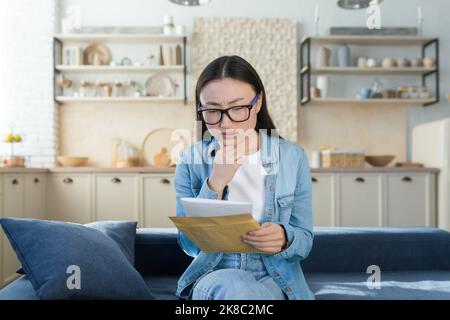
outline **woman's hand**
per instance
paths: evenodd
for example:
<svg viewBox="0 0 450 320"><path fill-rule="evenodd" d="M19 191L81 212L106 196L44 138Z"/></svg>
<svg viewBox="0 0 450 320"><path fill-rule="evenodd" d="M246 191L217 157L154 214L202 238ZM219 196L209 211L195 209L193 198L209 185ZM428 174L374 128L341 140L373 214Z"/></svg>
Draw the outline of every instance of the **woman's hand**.
<svg viewBox="0 0 450 320"><path fill-rule="evenodd" d="M270 253L277 253L281 251L286 248L287 241L284 229L281 225L275 223L267 222L262 225L257 230L251 231L244 235L242 237L243 242L247 243L260 250Z"/></svg>
<svg viewBox="0 0 450 320"><path fill-rule="evenodd" d="M231 181L239 168L242 164L244 155L249 152L256 152L258 145L257 143L258 135L253 129L245 135L244 132L237 130L237 133L229 137L225 136L225 138L222 134L218 135L219 144L219 148L216 152L210 177L208 179L208 186L214 191L218 193L219 200L221 199L223 190L227 184ZM255 143L250 143L250 147L246 150L246 137Z"/></svg>

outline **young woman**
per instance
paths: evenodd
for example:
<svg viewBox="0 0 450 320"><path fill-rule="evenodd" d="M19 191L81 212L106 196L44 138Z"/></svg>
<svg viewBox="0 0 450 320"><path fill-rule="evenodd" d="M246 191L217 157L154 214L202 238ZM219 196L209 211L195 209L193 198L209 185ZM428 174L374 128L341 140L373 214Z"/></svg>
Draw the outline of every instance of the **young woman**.
<svg viewBox="0 0 450 320"><path fill-rule="evenodd" d="M311 197L311 177L307 156L301 147L278 136L267 107L265 89L259 76L252 66L239 56L225 56L212 61L200 75L196 88L197 121L201 121L203 139L181 153L175 176L178 217L185 215L179 199L183 197L193 197L252 202L252 215L260 225L259 229L242 235L242 241L258 249L263 253L204 253L182 233L178 233L178 241L185 252L195 258L179 280L176 295L183 299L205 300L314 299L301 270L300 261L308 256L313 243Z"/></svg>

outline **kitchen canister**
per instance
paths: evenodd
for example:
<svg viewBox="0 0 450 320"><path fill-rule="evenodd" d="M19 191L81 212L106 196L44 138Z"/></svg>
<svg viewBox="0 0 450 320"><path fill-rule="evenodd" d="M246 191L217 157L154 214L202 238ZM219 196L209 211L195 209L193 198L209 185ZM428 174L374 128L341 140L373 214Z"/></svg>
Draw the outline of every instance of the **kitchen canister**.
<svg viewBox="0 0 450 320"><path fill-rule="evenodd" d="M367 61L367 67L372 68L378 67L378 60L375 58L369 58Z"/></svg>
<svg viewBox="0 0 450 320"><path fill-rule="evenodd" d="M319 151L313 151L312 154L310 167L313 168L320 168L321 166L321 152Z"/></svg>
<svg viewBox="0 0 450 320"><path fill-rule="evenodd" d="M316 60L316 67L326 67L330 65L331 51L329 48L322 46L321 46L317 49Z"/></svg>
<svg viewBox="0 0 450 320"><path fill-rule="evenodd" d="M320 90L320 95L323 99L324 98L328 97L329 79L329 77L327 76L318 76L317 79L316 87Z"/></svg>
<svg viewBox="0 0 450 320"><path fill-rule="evenodd" d="M350 62L350 47L347 45L343 45L338 48L338 66L341 67L349 67L351 63Z"/></svg>
<svg viewBox="0 0 450 320"><path fill-rule="evenodd" d="M356 63L357 67L362 68L366 68L367 66L367 57L360 57L358 58Z"/></svg>
<svg viewBox="0 0 450 320"><path fill-rule="evenodd" d="M428 58L424 58L423 61L424 66L428 68L432 68L435 67L436 63L436 60L434 58L426 57Z"/></svg>

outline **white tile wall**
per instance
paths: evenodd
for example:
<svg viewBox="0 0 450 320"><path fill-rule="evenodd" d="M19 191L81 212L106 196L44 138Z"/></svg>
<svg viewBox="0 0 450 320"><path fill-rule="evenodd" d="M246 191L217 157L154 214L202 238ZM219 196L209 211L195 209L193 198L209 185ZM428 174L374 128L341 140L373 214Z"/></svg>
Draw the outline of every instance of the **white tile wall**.
<svg viewBox="0 0 450 320"><path fill-rule="evenodd" d="M24 136L24 142L15 145L15 154L29 156L29 165L36 167L53 167L55 163L55 157L58 153L58 139L59 135L58 110L53 101L53 57L52 40L55 24L56 13L55 0L0 0L0 71L0 125L0 133L2 137L13 125L14 131ZM9 145L0 141L0 156L9 155Z"/></svg>

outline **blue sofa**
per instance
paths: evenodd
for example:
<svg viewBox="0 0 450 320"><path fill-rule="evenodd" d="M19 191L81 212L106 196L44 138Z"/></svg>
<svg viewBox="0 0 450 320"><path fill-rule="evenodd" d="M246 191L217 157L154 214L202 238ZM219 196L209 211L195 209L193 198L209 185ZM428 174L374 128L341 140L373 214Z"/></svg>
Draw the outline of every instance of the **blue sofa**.
<svg viewBox="0 0 450 320"><path fill-rule="evenodd" d="M315 236L313 248L308 258L301 262L307 280L317 299L441 299L450 300L450 233L436 228L315 228ZM136 268L142 275L157 299L178 299L174 294L178 279L193 259L183 252L178 243L176 229L146 229L138 229L135 248L136 252L135 263ZM0 291L0 299L38 299L26 275L22 275ZM371 264L380 267L380 288L369 288L367 281L371 274L366 271Z"/></svg>

